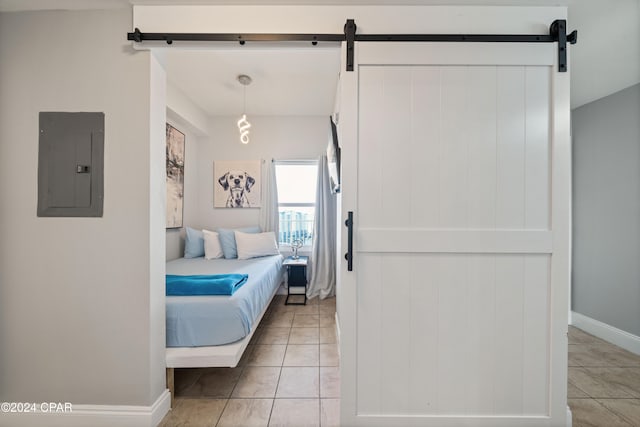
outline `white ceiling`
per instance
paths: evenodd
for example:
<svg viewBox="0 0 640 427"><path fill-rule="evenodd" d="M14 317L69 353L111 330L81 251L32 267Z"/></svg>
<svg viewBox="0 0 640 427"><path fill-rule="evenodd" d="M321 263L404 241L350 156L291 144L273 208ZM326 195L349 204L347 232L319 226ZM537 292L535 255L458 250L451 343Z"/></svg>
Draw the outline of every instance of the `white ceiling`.
<svg viewBox="0 0 640 427"><path fill-rule="evenodd" d="M238 74L248 74L255 80L247 89L247 112L252 114L289 115L304 115L329 114L332 110L340 58L337 50L318 48L288 50L276 49L252 50L248 48L212 51L196 50L170 50L167 56L168 80L210 115L234 115L242 110L242 89L235 79ZM640 0L457 0L453 1L431 0L236 0L0 0L0 11L70 9L95 9L128 7L132 4L386 4L398 5L405 4L530 5L567 5L569 9L569 30L578 29L578 44L570 47L571 107L575 108L640 82Z"/></svg>
<svg viewBox="0 0 640 427"><path fill-rule="evenodd" d="M205 112L209 115L236 115L242 113L245 88L236 79L239 74L249 75L252 79L252 83L246 87L246 113L255 115L330 115L333 110L340 65L340 47L331 48L259 49L247 49L240 47L233 49L212 51L202 50L167 50L166 63L167 77L170 83L180 90Z"/></svg>

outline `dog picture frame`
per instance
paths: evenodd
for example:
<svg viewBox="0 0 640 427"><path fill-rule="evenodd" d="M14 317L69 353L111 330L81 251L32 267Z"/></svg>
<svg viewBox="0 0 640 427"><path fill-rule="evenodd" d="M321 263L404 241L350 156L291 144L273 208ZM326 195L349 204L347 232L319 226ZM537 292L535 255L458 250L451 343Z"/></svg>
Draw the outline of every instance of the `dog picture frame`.
<svg viewBox="0 0 640 427"><path fill-rule="evenodd" d="M220 161L214 161L214 208L261 208L261 160L240 160L234 161L222 160Z"/></svg>
<svg viewBox="0 0 640 427"><path fill-rule="evenodd" d="M166 189L167 193L166 208L166 229L173 229L183 227L184 194L184 173L185 151L185 134L180 131L166 122Z"/></svg>

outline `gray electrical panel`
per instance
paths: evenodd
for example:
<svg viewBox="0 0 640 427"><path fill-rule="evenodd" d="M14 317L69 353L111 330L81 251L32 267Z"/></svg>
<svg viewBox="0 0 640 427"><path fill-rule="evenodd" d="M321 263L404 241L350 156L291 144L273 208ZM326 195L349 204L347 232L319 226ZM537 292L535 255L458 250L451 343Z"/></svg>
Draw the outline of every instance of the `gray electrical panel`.
<svg viewBox="0 0 640 427"><path fill-rule="evenodd" d="M86 112L71 113L67 112L40 112L39 117L38 205L37 212L38 217L102 217L103 211L104 123L104 113Z"/></svg>

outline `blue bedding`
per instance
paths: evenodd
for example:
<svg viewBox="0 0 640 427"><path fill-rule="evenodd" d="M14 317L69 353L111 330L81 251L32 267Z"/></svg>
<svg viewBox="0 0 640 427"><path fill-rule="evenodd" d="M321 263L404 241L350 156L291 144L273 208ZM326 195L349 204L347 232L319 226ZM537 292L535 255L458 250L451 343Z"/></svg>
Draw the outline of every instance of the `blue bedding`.
<svg viewBox="0 0 640 427"><path fill-rule="evenodd" d="M231 295L247 281L248 277L246 274L222 274L218 275L166 275L166 296L205 295Z"/></svg>
<svg viewBox="0 0 640 427"><path fill-rule="evenodd" d="M227 274L248 274L248 280L232 296L214 295L182 296L166 296L166 335L167 347L189 347L221 345L237 341L248 335L263 310L282 281L284 270L282 265L283 259L280 255L245 260L231 259L222 259L206 260L202 257L189 259L181 258L166 263L166 275L204 275Z"/></svg>

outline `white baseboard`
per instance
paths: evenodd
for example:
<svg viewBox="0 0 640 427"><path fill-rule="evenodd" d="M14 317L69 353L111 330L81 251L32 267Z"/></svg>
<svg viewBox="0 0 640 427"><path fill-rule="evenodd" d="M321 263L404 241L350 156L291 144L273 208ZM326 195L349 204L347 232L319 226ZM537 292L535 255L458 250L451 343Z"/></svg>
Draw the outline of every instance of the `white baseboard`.
<svg viewBox="0 0 640 427"><path fill-rule="evenodd" d="M614 327L576 312L572 312L572 325L599 338L609 342L636 354L640 355L640 337Z"/></svg>
<svg viewBox="0 0 640 427"><path fill-rule="evenodd" d="M39 427L85 427L89 426L96 427L155 427L159 424L170 409L171 400L169 391L165 390L151 406L100 405L72 405L72 411L61 413L38 412L22 413L4 413L0 415L0 426L22 427L20 426ZM40 406L36 402L36 407Z"/></svg>
<svg viewBox="0 0 640 427"><path fill-rule="evenodd" d="M572 414L571 410L569 406L567 406L567 414L566 427L572 427Z"/></svg>
<svg viewBox="0 0 640 427"><path fill-rule="evenodd" d="M160 424L162 420L171 408L171 394L167 388L159 397L154 403L151 407L151 426L155 427Z"/></svg>

